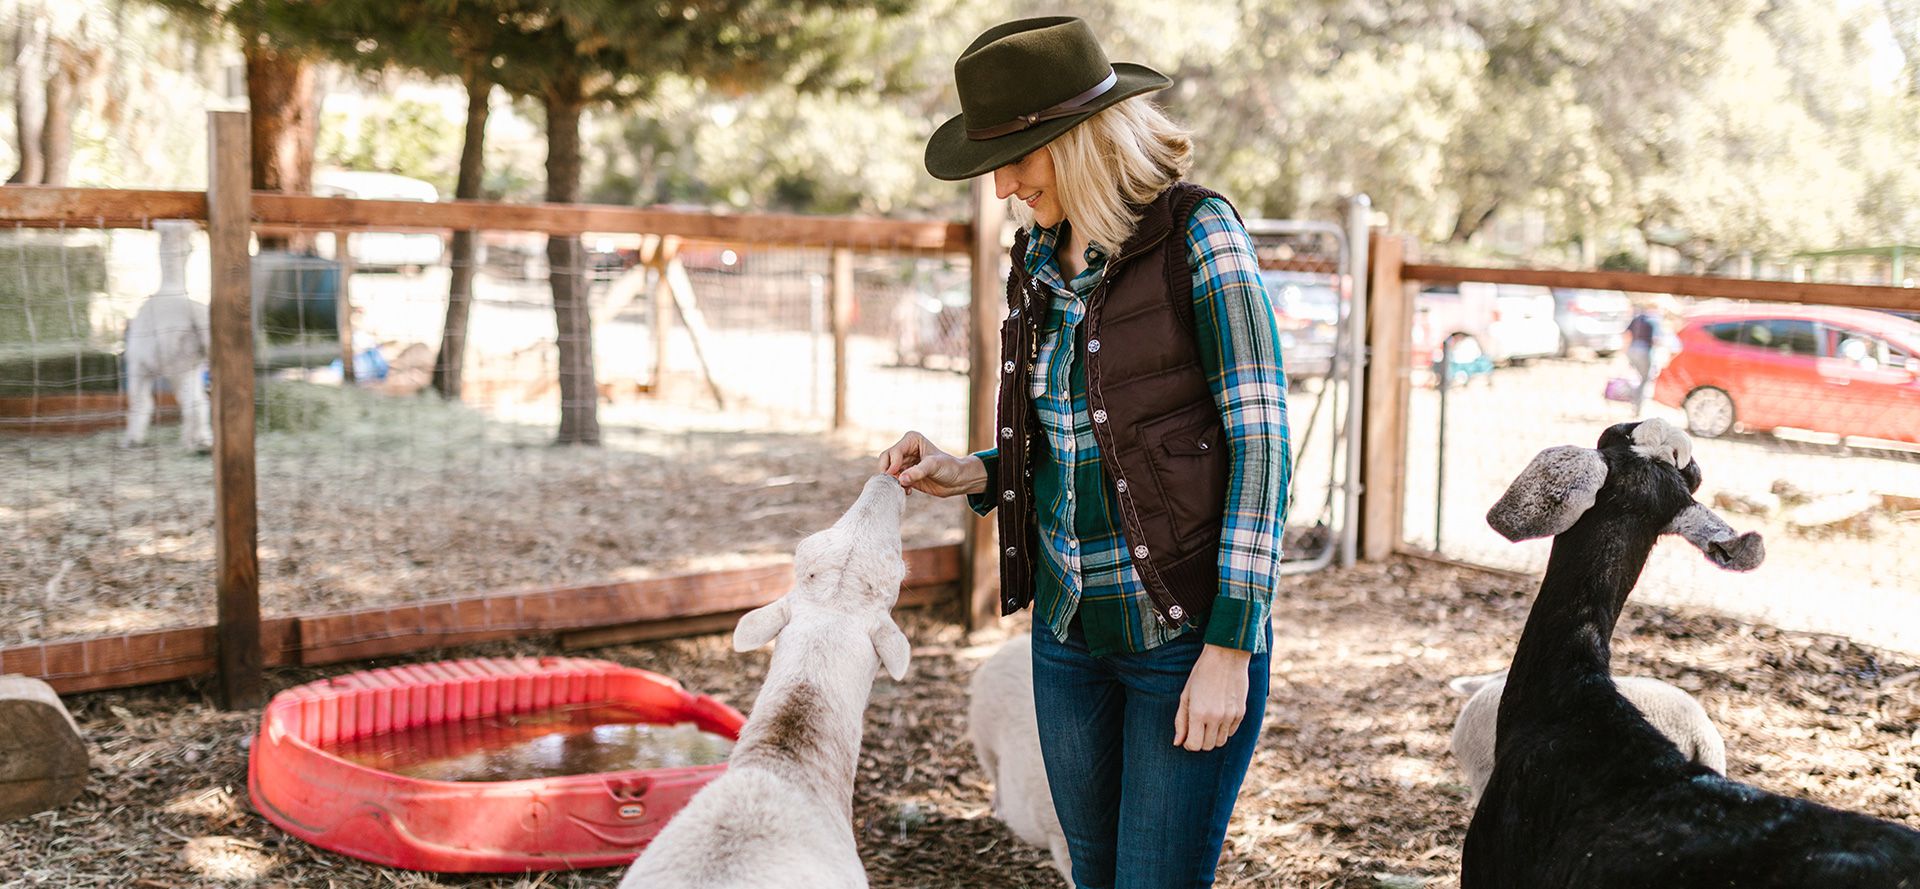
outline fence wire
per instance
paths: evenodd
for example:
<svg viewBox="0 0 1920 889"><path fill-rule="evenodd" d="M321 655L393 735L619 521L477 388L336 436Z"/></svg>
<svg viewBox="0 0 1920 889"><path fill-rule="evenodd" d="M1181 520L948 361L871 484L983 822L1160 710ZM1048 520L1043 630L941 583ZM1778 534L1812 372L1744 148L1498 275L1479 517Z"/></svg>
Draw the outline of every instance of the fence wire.
<svg viewBox="0 0 1920 889"><path fill-rule="evenodd" d="M1717 611L1790 628L1836 633L1901 650L1920 651L1920 366L1920 325L1888 312L1722 300L1650 299L1603 294L1583 297L1609 306L1610 318L1575 318L1572 325L1609 329L1555 357L1552 319L1522 319L1509 294L1500 326L1472 327L1443 319L1457 308L1458 293L1424 292L1417 303L1403 526L1408 543L1469 562L1519 571L1543 571L1550 542L1509 543L1486 526L1485 511L1538 450L1565 443L1590 446L1611 423L1656 416L1691 431L1704 481L1696 498L1720 512L1737 529L1761 532L1768 552L1764 566L1748 575L1719 571L1682 543L1662 542L1642 577L1636 601ZM1647 311L1659 330L1649 356L1652 381L1636 405L1642 375L1621 331L1638 311ZM1574 293L1560 293L1563 323ZM1439 357L1450 338L1451 365ZM1440 368L1451 367L1442 391Z"/></svg>
<svg viewBox="0 0 1920 889"><path fill-rule="evenodd" d="M676 265L647 267L639 235L588 235L578 275L587 285L601 446L557 448L560 352L543 236L484 232L473 281L460 399L443 398L431 388L453 273L438 234L353 233L342 265L329 233L300 238L293 253L264 248L254 259L261 603L268 617L734 567L789 556L797 539L835 519L873 469L878 450L910 427L962 448L967 401L967 262L852 243L803 250L771 244L683 245ZM0 645L208 624L215 618L212 461L182 441L177 412L165 400L146 444L126 448L126 324L160 286L158 238L151 230L19 231L0 244L0 519L13 531L0 549ZM959 541L961 505L913 498L903 533L908 547ZM835 272L848 287L844 423L834 428ZM196 233L183 282L191 300L207 302L207 242ZM347 299L354 382L344 382L339 299ZM654 333L665 308L664 353Z"/></svg>

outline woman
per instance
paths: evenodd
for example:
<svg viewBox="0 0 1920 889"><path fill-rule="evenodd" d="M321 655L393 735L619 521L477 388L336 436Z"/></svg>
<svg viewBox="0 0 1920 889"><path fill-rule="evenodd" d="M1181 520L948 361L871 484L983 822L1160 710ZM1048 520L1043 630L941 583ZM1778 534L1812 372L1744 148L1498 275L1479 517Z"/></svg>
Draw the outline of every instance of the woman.
<svg viewBox="0 0 1920 889"><path fill-rule="evenodd" d="M927 168L938 179L961 180L988 172L1026 226L1013 245L997 424L998 448L954 456L911 431L881 456L882 468L908 488L939 496L966 494L977 513L999 507L1003 612L1034 604L1034 697L1047 773L1080 888L1210 886L1231 812L1258 736L1268 684L1269 606L1277 575L1289 464L1284 379L1273 317L1250 239L1226 200L1180 180L1191 164L1188 136L1143 97L1170 81L1143 65L1110 64L1085 23L1056 16L1006 23L981 35L954 66L963 113L938 129L925 151Z"/></svg>

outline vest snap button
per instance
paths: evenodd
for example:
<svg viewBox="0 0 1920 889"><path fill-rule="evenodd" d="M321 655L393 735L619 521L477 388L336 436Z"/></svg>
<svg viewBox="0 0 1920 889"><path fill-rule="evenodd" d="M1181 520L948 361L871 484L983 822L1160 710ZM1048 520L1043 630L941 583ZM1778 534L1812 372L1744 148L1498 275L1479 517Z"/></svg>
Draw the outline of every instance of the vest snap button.
<svg viewBox="0 0 1920 889"><path fill-rule="evenodd" d="M1003 363L1003 372L1010 374L1014 372L1016 368L1015 362L1007 361Z"/></svg>
<svg viewBox="0 0 1920 889"><path fill-rule="evenodd" d="M1100 351L1101 345L1100 341L1097 339L1091 339L1087 345L1087 351L1090 353L1096 353Z"/></svg>
<svg viewBox="0 0 1920 889"><path fill-rule="evenodd" d="M1013 502L1016 496L1015 491L1010 489L1003 492L1003 500L1007 502Z"/></svg>
<svg viewBox="0 0 1920 889"><path fill-rule="evenodd" d="M1017 555L1017 551L1015 547L1010 547L1005 548L1005 557L1012 558Z"/></svg>
<svg viewBox="0 0 1920 889"><path fill-rule="evenodd" d="M1185 613L1183 608L1177 604L1172 606L1168 610L1168 614L1172 619L1177 621L1183 619Z"/></svg>
<svg viewBox="0 0 1920 889"><path fill-rule="evenodd" d="M1118 492L1123 493L1127 492L1128 488L1128 484L1123 478L1115 481L1115 487Z"/></svg>
<svg viewBox="0 0 1920 889"><path fill-rule="evenodd" d="M1020 309L1016 308L1010 311L1010 318L1018 318L1020 314Z"/></svg>
<svg viewBox="0 0 1920 889"><path fill-rule="evenodd" d="M1200 450L1204 451L1209 449L1208 443L1204 442L1200 442L1198 446Z"/></svg>
<svg viewBox="0 0 1920 889"><path fill-rule="evenodd" d="M1011 427L1003 427L1000 431L1001 437L1003 439L1011 439L1013 435L1013 431Z"/></svg>
<svg viewBox="0 0 1920 889"><path fill-rule="evenodd" d="M1144 545L1139 545L1133 548L1133 555L1139 559L1146 559L1149 554L1148 548Z"/></svg>
<svg viewBox="0 0 1920 889"><path fill-rule="evenodd" d="M1099 423L1104 424L1107 420L1108 416L1106 411L1102 409L1093 411L1092 418L1095 423Z"/></svg>

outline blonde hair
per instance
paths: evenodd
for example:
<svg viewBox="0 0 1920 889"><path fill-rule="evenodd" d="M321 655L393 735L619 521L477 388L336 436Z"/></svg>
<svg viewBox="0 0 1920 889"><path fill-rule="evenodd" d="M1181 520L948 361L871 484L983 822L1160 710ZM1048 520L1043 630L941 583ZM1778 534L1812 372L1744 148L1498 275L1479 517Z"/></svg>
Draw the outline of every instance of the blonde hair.
<svg viewBox="0 0 1920 889"><path fill-rule="evenodd" d="M1145 96L1135 96L1109 107L1063 133L1047 146L1052 155L1056 193L1066 218L1088 241L1109 252L1119 249L1132 234L1141 216L1134 208L1147 204L1186 174L1192 166L1190 132L1171 120ZM1031 211L1017 200L1013 205L1016 218L1024 225L1032 224Z"/></svg>

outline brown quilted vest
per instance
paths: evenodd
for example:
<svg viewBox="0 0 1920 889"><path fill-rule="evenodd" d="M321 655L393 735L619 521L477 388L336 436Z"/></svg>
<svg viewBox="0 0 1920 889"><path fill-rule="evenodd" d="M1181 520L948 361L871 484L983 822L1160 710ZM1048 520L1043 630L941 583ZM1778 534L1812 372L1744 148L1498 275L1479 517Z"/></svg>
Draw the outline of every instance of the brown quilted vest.
<svg viewBox="0 0 1920 889"><path fill-rule="evenodd" d="M1132 237L1108 259L1077 332L1075 361L1085 362L1092 426L1132 561L1159 617L1173 624L1204 619L1218 588L1217 554L1228 485L1229 462L1223 425L1205 378L1195 338L1186 226L1194 206L1214 193L1183 181L1170 187L1145 208ZM1002 374L998 400L999 478L989 481L1000 497L997 526L1001 543L1002 612L1007 615L1032 602L1039 547L1032 477L1032 451L1047 446L1028 389L1040 338L1039 326L1051 302L1045 287L1025 273L1026 231L1020 232L1012 249L1013 269L1007 283L1008 316L1001 333Z"/></svg>

